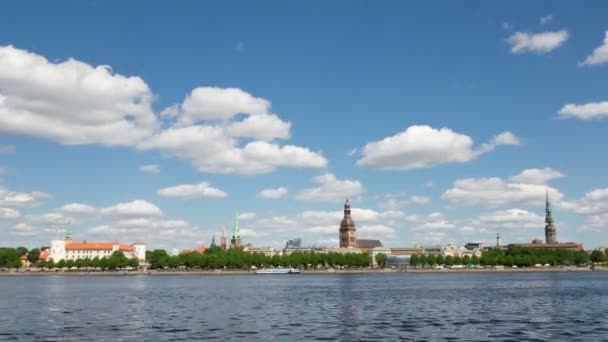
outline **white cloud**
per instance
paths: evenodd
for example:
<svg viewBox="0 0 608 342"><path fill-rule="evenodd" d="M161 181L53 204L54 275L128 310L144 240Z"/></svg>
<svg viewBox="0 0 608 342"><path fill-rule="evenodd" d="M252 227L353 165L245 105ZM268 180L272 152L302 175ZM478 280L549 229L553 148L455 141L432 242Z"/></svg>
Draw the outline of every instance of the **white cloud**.
<svg viewBox="0 0 608 342"><path fill-rule="evenodd" d="M240 89L236 88L199 87L192 90L190 94L185 99L181 107L182 112L179 120L181 125L189 125L198 121L219 120L225 120L230 119L238 114L249 114L253 115L264 114L269 114L271 103L266 99L254 96Z"/></svg>
<svg viewBox="0 0 608 342"><path fill-rule="evenodd" d="M360 195L363 191L363 186L359 181L349 180L340 180L330 173L329 173L313 178L312 182L318 184L318 187L310 188L301 190L296 196L296 199L307 201L340 201Z"/></svg>
<svg viewBox="0 0 608 342"><path fill-rule="evenodd" d="M282 120L270 111L271 101L250 94L243 90L235 88L199 87L192 90L182 103L168 107L159 114L166 121L163 126L151 107L155 97L144 80L135 76L125 76L113 73L109 66L94 66L72 59L57 63L50 62L42 56L9 46L0 46L0 133L36 136L63 144L92 144L132 146L144 150L157 150L191 162L200 172L221 173L255 174L272 172L278 168L325 168L329 162L320 154L304 147L271 143L275 139L286 139L290 137L291 123ZM141 170L145 172L155 172L156 168L144 166Z"/></svg>
<svg viewBox="0 0 608 342"><path fill-rule="evenodd" d="M573 118L588 121L594 120L598 120L608 118L608 100L603 102L589 103L579 105L575 104L567 104L561 108L559 113L559 117L564 118Z"/></svg>
<svg viewBox="0 0 608 342"><path fill-rule="evenodd" d="M395 210L400 209L404 207L408 204L408 201L404 199L401 199L397 197L391 197L379 203L378 206L380 209L389 210Z"/></svg>
<svg viewBox="0 0 608 342"><path fill-rule="evenodd" d="M527 169L516 175L511 177L510 181L517 183L536 184L545 184L552 180L562 178L566 176L564 174L556 170L549 168L545 168L541 169L537 168L533 168L531 169Z"/></svg>
<svg viewBox="0 0 608 342"><path fill-rule="evenodd" d="M542 24L546 24L552 21L553 20L553 16L551 15L546 15L548 16L544 16L540 18L540 23Z"/></svg>
<svg viewBox="0 0 608 342"><path fill-rule="evenodd" d="M256 214L252 212L244 212L239 214L239 219L244 220L251 220L256 218Z"/></svg>
<svg viewBox="0 0 608 342"><path fill-rule="evenodd" d="M274 139L288 139L290 136L291 123L282 121L276 114L261 114L259 115L249 116L243 120L229 124L226 128L227 134L233 137L244 137L256 139L264 141L270 141Z"/></svg>
<svg viewBox="0 0 608 342"><path fill-rule="evenodd" d="M1 186L0 187L0 206L13 207L27 207L39 205L43 199L49 198L51 195L46 193L37 191L31 192L21 192L11 191Z"/></svg>
<svg viewBox="0 0 608 342"><path fill-rule="evenodd" d="M569 34L567 30L554 31L556 32L549 31L537 33L516 32L509 37L507 41L511 46L511 52L517 54L528 52L534 52L538 54L544 54L558 48L568 40Z"/></svg>
<svg viewBox="0 0 608 342"><path fill-rule="evenodd" d="M430 198L425 196L414 195L410 197L410 200L412 203L420 205L429 203L430 202Z"/></svg>
<svg viewBox="0 0 608 342"><path fill-rule="evenodd" d="M411 222L411 231L422 231L445 230L450 230L456 227L456 225L447 221L442 213L434 212L424 217L412 216L407 216L407 221Z"/></svg>
<svg viewBox="0 0 608 342"><path fill-rule="evenodd" d="M358 238L363 238L384 239L394 237L396 232L394 228L380 224L375 225L363 225L357 229L357 234ZM335 227L333 227L333 231L335 234Z"/></svg>
<svg viewBox="0 0 608 342"><path fill-rule="evenodd" d="M511 145L516 146L521 144L520 139L511 132L507 131L499 134L493 138L491 144L490 142L490 146Z"/></svg>
<svg viewBox="0 0 608 342"><path fill-rule="evenodd" d="M509 132L504 132L496 136L491 142L475 147L473 141L469 136L457 133L448 128L435 129L429 126L410 126L404 131L376 142L370 142L362 149L363 157L357 161L356 165L388 170L406 170L432 167L442 163L459 162L467 162L476 158L480 155L491 151L498 145L517 145L519 141L516 136Z"/></svg>
<svg viewBox="0 0 608 342"><path fill-rule="evenodd" d="M13 235L18 236L32 236L37 234L38 233L34 231L33 227L25 223L19 223L15 225L13 231L9 234Z"/></svg>
<svg viewBox="0 0 608 342"><path fill-rule="evenodd" d="M159 173L160 171L160 167L156 164L149 164L145 165L141 165L139 168L139 171L143 172L152 173Z"/></svg>
<svg viewBox="0 0 608 342"><path fill-rule="evenodd" d="M13 145L0 145L0 154L14 154L16 151L16 147Z"/></svg>
<svg viewBox="0 0 608 342"><path fill-rule="evenodd" d="M79 203L72 203L65 205L59 209L59 212L67 216L72 217L80 218L93 216L97 212L96 208L85 204Z"/></svg>
<svg viewBox="0 0 608 342"><path fill-rule="evenodd" d="M523 209L509 209L507 210L502 210L488 213L484 213L479 216L478 222L483 228L491 230L506 229L539 229L543 227L544 223L544 217L538 215Z"/></svg>
<svg viewBox="0 0 608 342"><path fill-rule="evenodd" d="M0 132L40 137L64 144L84 144L131 145L151 135L158 128L158 121L151 108L153 95L145 82L139 77L114 74L109 66L94 66L72 59L57 63L52 63L42 56L10 46L0 46Z"/></svg>
<svg viewBox="0 0 608 342"><path fill-rule="evenodd" d="M285 187L279 187L277 188L265 189L259 192L257 195L258 198L269 199L278 199L283 197L288 194L288 189Z"/></svg>
<svg viewBox="0 0 608 342"><path fill-rule="evenodd" d="M453 188L447 190L442 194L441 198L454 206L473 206L477 205L481 206L492 207L527 204L532 205L543 205L545 200L545 191L548 191L549 195L553 201L558 201L563 198L563 194L556 189L544 184L534 184L514 182L513 180L505 180L495 177L490 178L472 178L456 180ZM530 171L526 174L523 172L518 175L513 177L521 178L530 177Z"/></svg>
<svg viewBox="0 0 608 342"><path fill-rule="evenodd" d="M325 168L328 162L322 155L306 148L290 145L281 146L263 141L252 141L242 147L238 147L238 140L228 136L223 128L216 126L208 126L199 125L193 126L167 129L137 147L144 150L156 149L190 161L202 172L218 173L257 174L271 172L281 167L292 168Z"/></svg>
<svg viewBox="0 0 608 342"><path fill-rule="evenodd" d="M433 185L433 181L430 180L428 181L423 184L425 188L426 187L429 188L433 187L434 183Z"/></svg>
<svg viewBox="0 0 608 342"><path fill-rule="evenodd" d="M144 200L135 200L131 202L119 203L113 206L101 209L101 213L108 216L127 219L127 218L144 217L156 217L163 216L162 210L155 205L151 203Z"/></svg>
<svg viewBox="0 0 608 342"><path fill-rule="evenodd" d="M206 182L202 182L198 184L186 184L168 187L160 189L157 191L160 196L170 197L184 199L213 198L211 199L224 198L228 196L227 193L219 189L210 186L210 184Z"/></svg>
<svg viewBox="0 0 608 342"><path fill-rule="evenodd" d="M7 219L15 219L20 217L22 215L21 214L18 210L11 208L4 208L0 207L0 220Z"/></svg>
<svg viewBox="0 0 608 342"><path fill-rule="evenodd" d="M591 55L590 55L579 65L584 66L588 66L597 65L601 64L608 63L608 31L605 31L605 35L604 39L603 44L596 48L594 50Z"/></svg>

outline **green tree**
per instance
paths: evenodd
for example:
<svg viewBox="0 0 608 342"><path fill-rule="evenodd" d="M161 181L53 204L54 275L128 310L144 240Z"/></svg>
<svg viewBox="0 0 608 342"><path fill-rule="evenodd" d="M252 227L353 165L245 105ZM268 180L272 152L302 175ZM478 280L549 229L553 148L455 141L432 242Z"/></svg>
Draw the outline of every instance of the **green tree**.
<svg viewBox="0 0 608 342"><path fill-rule="evenodd" d="M30 250L28 254L28 260L33 264L37 262L39 258L40 254L40 250L37 248L33 248L35 249Z"/></svg>
<svg viewBox="0 0 608 342"><path fill-rule="evenodd" d="M26 247L20 246L21 247L17 247L16 249L20 257L21 256L26 255L28 253L28 249Z"/></svg>
<svg viewBox="0 0 608 342"><path fill-rule="evenodd" d="M597 250L593 250L590 256L590 260L595 263L605 262L606 260L606 255L604 251L596 249Z"/></svg>
<svg viewBox="0 0 608 342"><path fill-rule="evenodd" d="M377 255L376 256L376 262L378 266L383 267L386 265L387 257L387 255L381 253Z"/></svg>

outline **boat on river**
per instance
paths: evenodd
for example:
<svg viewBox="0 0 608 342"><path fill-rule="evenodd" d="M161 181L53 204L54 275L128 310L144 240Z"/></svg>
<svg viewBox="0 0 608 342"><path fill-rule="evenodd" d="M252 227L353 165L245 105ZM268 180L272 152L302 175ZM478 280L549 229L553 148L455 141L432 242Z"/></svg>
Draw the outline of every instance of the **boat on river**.
<svg viewBox="0 0 608 342"><path fill-rule="evenodd" d="M260 269L255 271L255 274L299 274L302 272L298 269L294 268L286 268L281 267L277 268L270 268Z"/></svg>

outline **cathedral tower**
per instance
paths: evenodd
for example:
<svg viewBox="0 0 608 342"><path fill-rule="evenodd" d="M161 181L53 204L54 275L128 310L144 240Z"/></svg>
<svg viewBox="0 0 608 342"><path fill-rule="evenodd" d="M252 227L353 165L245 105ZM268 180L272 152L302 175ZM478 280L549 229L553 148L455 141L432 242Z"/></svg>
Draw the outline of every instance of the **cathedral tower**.
<svg viewBox="0 0 608 342"><path fill-rule="evenodd" d="M545 235L546 239L545 240L546 244L553 244L557 243L556 238L556 231L553 220L552 215L549 198L548 196L548 192L546 192L546 207L545 230Z"/></svg>
<svg viewBox="0 0 608 342"><path fill-rule="evenodd" d="M344 206L344 217L340 225L339 234L340 248L354 248L357 246L356 235L356 231L355 224L351 216L351 212L350 203L348 199L347 199Z"/></svg>

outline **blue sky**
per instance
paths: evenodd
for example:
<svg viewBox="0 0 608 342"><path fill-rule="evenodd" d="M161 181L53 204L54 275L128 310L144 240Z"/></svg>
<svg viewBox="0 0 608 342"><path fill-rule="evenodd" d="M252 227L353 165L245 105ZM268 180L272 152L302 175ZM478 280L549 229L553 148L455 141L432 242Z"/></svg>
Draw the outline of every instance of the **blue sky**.
<svg viewBox="0 0 608 342"><path fill-rule="evenodd" d="M336 245L341 206L346 196L352 200L360 236L377 237L390 246L491 240L500 231L506 242L525 241L543 235L544 193L548 189L553 200L559 240L578 240L590 247L606 244L608 219L608 185L605 181L608 107L605 81L608 77L607 5L597 0L578 4L569 2L463 3L428 2L422 3L349 1L293 3L275 1L251 2L110 3L74 2L5 2L0 11L0 245L44 246L71 219L75 239L145 240L151 247L186 248L205 243L226 224L230 230L236 209L241 212L244 239L257 245L281 246L287 238L303 237L307 244Z"/></svg>

